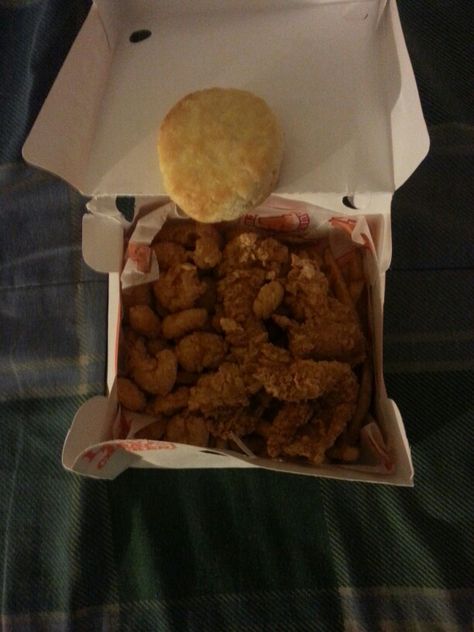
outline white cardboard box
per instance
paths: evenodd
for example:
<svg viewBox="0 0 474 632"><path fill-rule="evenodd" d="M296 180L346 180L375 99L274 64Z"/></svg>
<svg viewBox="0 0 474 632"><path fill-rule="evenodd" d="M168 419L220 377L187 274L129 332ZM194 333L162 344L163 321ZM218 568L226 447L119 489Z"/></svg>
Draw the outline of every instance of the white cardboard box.
<svg viewBox="0 0 474 632"><path fill-rule="evenodd" d="M267 467L276 470L352 480L412 485L413 472L409 448L398 408L386 395L382 372L382 319L385 273L391 258L390 204L394 191L408 178L427 153L429 142L412 70L402 34L395 0L198 0L162 0L96 0L22 149L25 159L64 178L83 193L99 199L132 194L140 203L163 196L156 147L158 125L167 111L183 94L209 86L236 87L251 90L266 99L281 121L285 132L285 156L277 193L283 197L306 201L336 213L348 213L342 197L350 196L356 208L350 215L365 214L373 232L380 274L375 289L375 330L376 404L378 420L395 456L396 468L388 474L375 469L337 466L311 468L162 442L111 441L111 425L117 414L114 387L119 310L119 273L122 262L123 224L112 202L99 205L103 210L85 215L83 227L83 251L85 260L99 271L109 273L108 397L94 397L79 409L65 443L63 461L66 468L92 476L112 478L128 467ZM145 28L152 34L136 44L130 41L131 33Z"/></svg>

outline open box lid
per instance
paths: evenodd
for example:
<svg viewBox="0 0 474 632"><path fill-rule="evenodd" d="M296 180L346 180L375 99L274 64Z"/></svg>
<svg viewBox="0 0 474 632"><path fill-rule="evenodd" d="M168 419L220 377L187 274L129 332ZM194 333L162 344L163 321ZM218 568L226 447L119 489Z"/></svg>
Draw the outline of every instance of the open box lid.
<svg viewBox="0 0 474 632"><path fill-rule="evenodd" d="M277 193L289 194L324 193L350 194L393 191L405 181L427 153L429 143L416 86L399 21L395 0L199 0L162 0L96 0L27 139L22 153L27 161L59 175L88 196L163 195L156 148L158 126L169 108L181 97L194 90L215 86L245 88L265 98L281 121L285 134L285 156ZM132 33L145 28L152 34L136 44L129 40Z"/></svg>

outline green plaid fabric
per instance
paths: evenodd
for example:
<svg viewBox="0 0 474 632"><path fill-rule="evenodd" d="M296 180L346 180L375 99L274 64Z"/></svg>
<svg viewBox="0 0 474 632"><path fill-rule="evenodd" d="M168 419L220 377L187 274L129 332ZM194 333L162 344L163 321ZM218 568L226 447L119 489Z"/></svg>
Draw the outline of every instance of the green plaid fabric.
<svg viewBox="0 0 474 632"><path fill-rule="evenodd" d="M3 631L241 631L462 632L474 629L474 516L473 489L474 394L474 231L472 219L474 148L471 7L462 1L421 3L398 2L432 140L430 155L393 201L393 265L387 276L385 358L387 389L401 409L414 456L415 489L404 489L312 479L253 470L199 471L128 470L113 482L87 480L64 472L60 462L63 440L77 407L87 398L104 390L107 281L83 266L80 249L80 224L85 202L65 184L22 163L19 148L89 7L87 0L0 0L0 215L2 222L0 257L0 490L1 622Z"/></svg>

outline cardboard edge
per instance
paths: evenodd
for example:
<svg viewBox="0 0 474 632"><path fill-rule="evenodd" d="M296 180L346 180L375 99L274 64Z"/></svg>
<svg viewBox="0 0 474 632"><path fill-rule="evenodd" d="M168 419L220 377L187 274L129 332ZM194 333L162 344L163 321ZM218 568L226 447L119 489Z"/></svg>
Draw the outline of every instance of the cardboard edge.
<svg viewBox="0 0 474 632"><path fill-rule="evenodd" d="M101 273L120 272L122 265L123 255L124 233L123 226L117 219L102 215L87 213L83 216L82 223L82 253L85 263L94 270Z"/></svg>

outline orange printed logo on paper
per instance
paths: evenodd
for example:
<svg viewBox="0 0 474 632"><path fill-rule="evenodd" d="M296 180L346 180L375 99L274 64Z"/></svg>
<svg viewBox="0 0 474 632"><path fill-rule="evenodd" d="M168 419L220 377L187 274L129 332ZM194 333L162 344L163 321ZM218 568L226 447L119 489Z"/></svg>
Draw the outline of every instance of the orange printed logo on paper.
<svg viewBox="0 0 474 632"><path fill-rule="evenodd" d="M309 214L305 212L304 213L293 211L280 215L266 217L254 214L246 214L243 219L243 223L247 226L252 226L258 228L280 232L290 232L303 231L308 228L310 221Z"/></svg>
<svg viewBox="0 0 474 632"><path fill-rule="evenodd" d="M127 252L130 259L136 264L138 271L143 273L147 273L150 271L151 263L151 248L147 245L134 242L129 242Z"/></svg>
<svg viewBox="0 0 474 632"><path fill-rule="evenodd" d="M349 218L333 217L329 220L330 225L334 228L339 228L350 236L352 237L352 234L357 224L357 220ZM372 251L372 247L370 238L366 234L361 232L360 235L362 237L364 244L362 246Z"/></svg>
<svg viewBox="0 0 474 632"><path fill-rule="evenodd" d="M96 469L101 469L107 464L111 457L116 451L118 448L116 444L108 444L104 445L97 449L92 449L88 450L83 454L82 459L92 464L96 457L100 457L95 465Z"/></svg>
<svg viewBox="0 0 474 632"><path fill-rule="evenodd" d="M129 439L131 440L121 441L120 444L120 448L121 448L128 452L135 452L151 450L172 450L177 448L174 444L167 442L159 442L146 439Z"/></svg>

